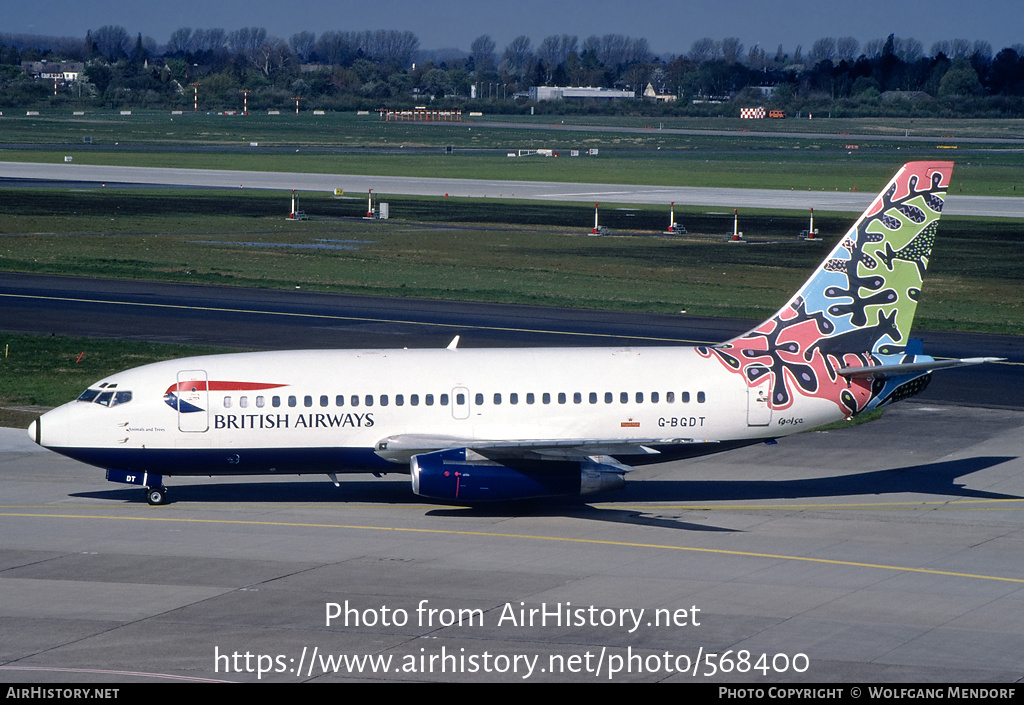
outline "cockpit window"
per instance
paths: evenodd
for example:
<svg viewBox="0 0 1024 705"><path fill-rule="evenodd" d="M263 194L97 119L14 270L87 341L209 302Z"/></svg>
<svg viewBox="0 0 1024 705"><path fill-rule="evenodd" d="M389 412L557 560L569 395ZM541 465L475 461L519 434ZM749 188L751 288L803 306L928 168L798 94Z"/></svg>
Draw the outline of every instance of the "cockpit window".
<svg viewBox="0 0 1024 705"><path fill-rule="evenodd" d="M92 402L100 392L95 389L87 389L78 397L77 401L84 402Z"/></svg>
<svg viewBox="0 0 1024 705"><path fill-rule="evenodd" d="M121 404L127 403L132 400L132 392L125 390L114 390L115 385L111 385L106 390L96 389L87 389L78 397L77 401L84 402L90 402L109 407L117 406Z"/></svg>

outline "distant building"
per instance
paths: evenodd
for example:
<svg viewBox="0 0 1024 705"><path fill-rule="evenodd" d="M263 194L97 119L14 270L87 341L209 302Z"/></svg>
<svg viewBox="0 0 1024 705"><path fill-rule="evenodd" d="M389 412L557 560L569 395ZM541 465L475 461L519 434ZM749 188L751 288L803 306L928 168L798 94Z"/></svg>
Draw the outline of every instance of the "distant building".
<svg viewBox="0 0 1024 705"><path fill-rule="evenodd" d="M536 86L529 89L529 98L535 102L567 99L590 98L604 99L625 98L631 99L636 97L634 91L611 89L596 87L562 87Z"/></svg>
<svg viewBox="0 0 1024 705"><path fill-rule="evenodd" d="M33 78L55 80L59 83L72 83L78 80L84 70L84 64L80 62L58 62L36 61L26 61L21 63L21 67L24 73Z"/></svg>
<svg viewBox="0 0 1024 705"><path fill-rule="evenodd" d="M657 93L654 88L652 83L648 83L646 88L643 93L644 97L652 99L662 102L675 102L677 98L676 94Z"/></svg>

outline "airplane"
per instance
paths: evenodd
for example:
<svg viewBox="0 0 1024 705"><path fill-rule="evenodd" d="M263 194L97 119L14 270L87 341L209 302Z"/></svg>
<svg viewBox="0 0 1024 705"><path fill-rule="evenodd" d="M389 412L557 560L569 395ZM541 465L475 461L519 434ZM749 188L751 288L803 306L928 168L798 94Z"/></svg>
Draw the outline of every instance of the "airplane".
<svg viewBox="0 0 1024 705"><path fill-rule="evenodd" d="M156 363L116 373L90 386L76 400L45 413L27 428L38 445L107 470L107 480L144 486L149 504L166 503L165 476L227 476L325 473L338 485L337 473L409 472L414 494L438 500L468 503L596 493L620 488L634 465L698 456L802 432L906 398L923 390L936 369L993 361L999 358L933 359L909 335L953 167L951 162L912 162L904 165L803 285L777 313L748 332L719 345L655 347L460 349L458 336L444 349L274 351L193 357Z"/></svg>

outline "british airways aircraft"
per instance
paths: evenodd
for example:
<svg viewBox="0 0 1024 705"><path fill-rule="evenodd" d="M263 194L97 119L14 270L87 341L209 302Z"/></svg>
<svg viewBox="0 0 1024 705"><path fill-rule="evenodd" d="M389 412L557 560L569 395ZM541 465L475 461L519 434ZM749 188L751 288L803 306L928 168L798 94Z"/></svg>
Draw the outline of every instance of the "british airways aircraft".
<svg viewBox="0 0 1024 705"><path fill-rule="evenodd" d="M458 349L458 337L445 350L317 350L217 355L166 361L121 372L94 383L76 400L48 412L31 424L27 432L39 445L106 470L108 480L145 486L150 505L167 501L163 476L326 474L337 484L336 473L409 471L413 492L424 497L462 502L583 494L620 488L631 465L696 456L800 432L909 397L925 388L934 369L993 360L989 358L935 361L909 335L953 165L946 162L906 163L794 296L775 315L743 335L717 346L517 349Z"/></svg>

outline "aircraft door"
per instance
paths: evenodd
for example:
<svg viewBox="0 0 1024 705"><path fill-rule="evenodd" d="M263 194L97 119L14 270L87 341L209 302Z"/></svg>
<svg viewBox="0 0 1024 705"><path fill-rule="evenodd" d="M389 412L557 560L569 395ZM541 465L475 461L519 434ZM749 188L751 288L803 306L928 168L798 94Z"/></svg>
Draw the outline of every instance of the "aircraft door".
<svg viewBox="0 0 1024 705"><path fill-rule="evenodd" d="M452 414L455 419L468 419L470 414L470 394L467 388L461 387L457 387L452 389L452 395L451 404Z"/></svg>
<svg viewBox="0 0 1024 705"><path fill-rule="evenodd" d="M754 365L754 371L748 368L748 372L756 381L755 385L747 387L747 418L748 426L766 426L770 424L772 416L772 411L770 403L771 393L771 375L767 367L760 365Z"/></svg>
<svg viewBox="0 0 1024 705"><path fill-rule="evenodd" d="M176 390L176 407L178 411L178 427L181 432L206 432L209 427L209 398L207 373L203 370L187 370L178 372Z"/></svg>

